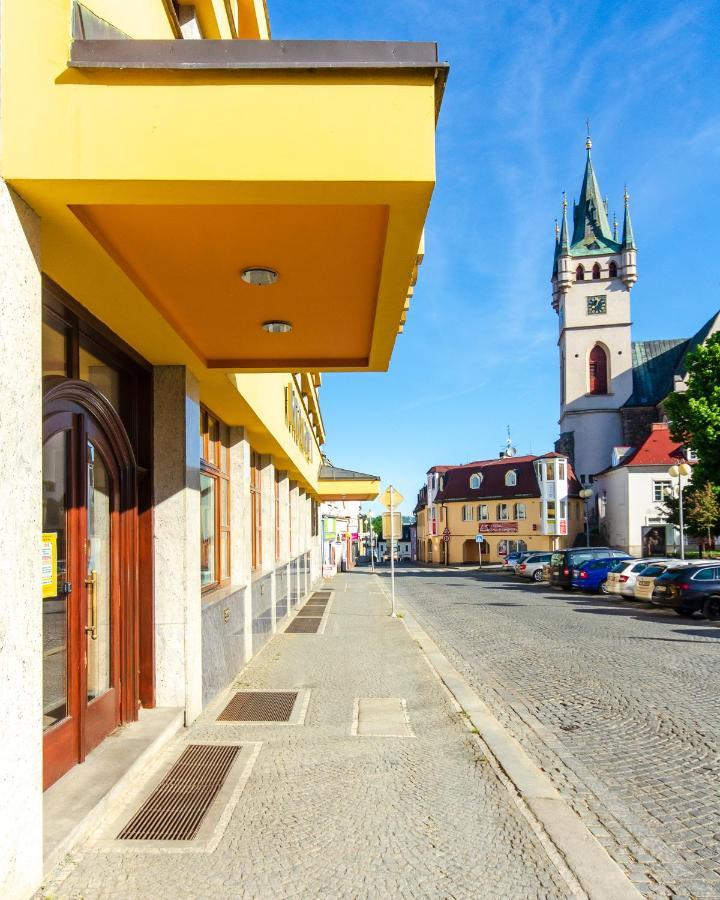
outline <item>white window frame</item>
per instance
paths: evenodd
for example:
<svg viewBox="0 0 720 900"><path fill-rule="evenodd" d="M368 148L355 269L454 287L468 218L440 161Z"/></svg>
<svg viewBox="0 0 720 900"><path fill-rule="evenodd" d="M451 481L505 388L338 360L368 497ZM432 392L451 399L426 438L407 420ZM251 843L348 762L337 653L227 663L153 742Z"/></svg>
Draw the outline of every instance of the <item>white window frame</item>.
<svg viewBox="0 0 720 900"><path fill-rule="evenodd" d="M673 486L671 480L665 479L657 480L653 479L652 486L652 496L653 502L665 502L664 490L669 488L671 491Z"/></svg>
<svg viewBox="0 0 720 900"><path fill-rule="evenodd" d="M469 481L469 485L471 490L478 490L481 486L483 478L482 473L473 473L470 477Z"/></svg>
<svg viewBox="0 0 720 900"><path fill-rule="evenodd" d="M507 503L498 503L496 509L497 521L509 521L509 509Z"/></svg>
<svg viewBox="0 0 720 900"><path fill-rule="evenodd" d="M489 508L487 504L479 504L478 507L478 521L489 521Z"/></svg>
<svg viewBox="0 0 720 900"><path fill-rule="evenodd" d="M527 509L525 503L516 503L514 510L514 516L516 520L527 520Z"/></svg>
<svg viewBox="0 0 720 900"><path fill-rule="evenodd" d="M469 504L464 504L462 507L462 521L465 522L474 520L474 513L473 506Z"/></svg>
<svg viewBox="0 0 720 900"><path fill-rule="evenodd" d="M508 470L505 475L505 486L512 487L517 486L517 474L516 470Z"/></svg>

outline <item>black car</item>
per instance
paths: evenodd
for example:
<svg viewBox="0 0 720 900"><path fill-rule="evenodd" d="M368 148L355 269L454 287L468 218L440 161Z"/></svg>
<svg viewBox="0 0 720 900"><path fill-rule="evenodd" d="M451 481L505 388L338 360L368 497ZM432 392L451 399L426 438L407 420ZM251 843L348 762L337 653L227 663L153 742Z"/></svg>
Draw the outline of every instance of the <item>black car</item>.
<svg viewBox="0 0 720 900"><path fill-rule="evenodd" d="M720 567L707 564L695 564L666 571L656 579L651 600L654 605L672 609L680 616L691 616L700 610L708 620L720 620Z"/></svg>
<svg viewBox="0 0 720 900"><path fill-rule="evenodd" d="M605 547L582 547L553 552L550 564L550 586L559 587L567 591L571 590L573 569L579 569L582 564L591 560L608 559L623 559L628 557L626 552Z"/></svg>

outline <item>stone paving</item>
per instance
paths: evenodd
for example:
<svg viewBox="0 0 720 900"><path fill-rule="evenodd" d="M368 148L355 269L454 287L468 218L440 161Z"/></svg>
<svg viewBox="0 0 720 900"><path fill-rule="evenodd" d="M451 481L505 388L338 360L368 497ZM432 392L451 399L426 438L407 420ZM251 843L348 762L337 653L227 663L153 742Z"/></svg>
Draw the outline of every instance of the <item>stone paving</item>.
<svg viewBox="0 0 720 900"><path fill-rule="evenodd" d="M373 575L358 573L333 579L334 594L324 635L277 635L239 676L236 688L311 690L305 725L219 723L207 713L191 729L191 738L263 741L261 751L220 844L213 854L148 854L132 850L108 853L82 845L47 882L42 895L63 898L272 897L345 898L565 898L571 893L503 785L499 781L401 621L388 618L388 603ZM354 699L366 697L405 698L413 737L352 737Z"/></svg>
<svg viewBox="0 0 720 900"><path fill-rule="evenodd" d="M648 896L720 898L720 628L702 620L682 620L672 613L641 609L631 603L553 591L500 573L400 567L396 590L399 608L408 608L469 682L541 767L550 774L559 790L642 892Z"/></svg>

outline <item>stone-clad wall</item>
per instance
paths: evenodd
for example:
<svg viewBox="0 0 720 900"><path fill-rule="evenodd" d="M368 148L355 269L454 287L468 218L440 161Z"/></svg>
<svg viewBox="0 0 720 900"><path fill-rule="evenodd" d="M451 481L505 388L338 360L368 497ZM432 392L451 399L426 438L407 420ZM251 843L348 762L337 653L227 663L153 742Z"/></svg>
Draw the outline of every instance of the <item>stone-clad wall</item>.
<svg viewBox="0 0 720 900"><path fill-rule="evenodd" d="M229 684L246 662L245 647L245 632L246 624L244 610L246 589L241 589L227 597L204 604L202 610L202 679L203 683L202 700L204 706Z"/></svg>

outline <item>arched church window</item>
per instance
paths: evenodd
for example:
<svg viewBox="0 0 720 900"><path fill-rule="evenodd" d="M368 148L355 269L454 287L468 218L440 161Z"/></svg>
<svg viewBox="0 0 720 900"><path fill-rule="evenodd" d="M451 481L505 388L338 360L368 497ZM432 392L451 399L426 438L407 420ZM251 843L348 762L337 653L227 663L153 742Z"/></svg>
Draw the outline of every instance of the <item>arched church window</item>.
<svg viewBox="0 0 720 900"><path fill-rule="evenodd" d="M592 276L593 280L599 280L601 276L601 270L600 266L597 262L593 267L592 272Z"/></svg>
<svg viewBox="0 0 720 900"><path fill-rule="evenodd" d="M617 265L614 261L610 261L609 266L609 277L613 278L617 277Z"/></svg>
<svg viewBox="0 0 720 900"><path fill-rule="evenodd" d="M581 263L576 270L576 281L585 281L585 272L584 268Z"/></svg>
<svg viewBox="0 0 720 900"><path fill-rule="evenodd" d="M607 394L608 376L607 356L605 350L600 346L596 344L591 351L589 359L589 382L590 394Z"/></svg>

